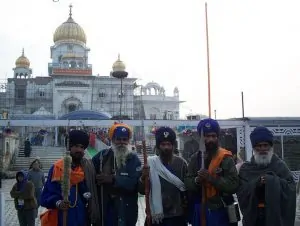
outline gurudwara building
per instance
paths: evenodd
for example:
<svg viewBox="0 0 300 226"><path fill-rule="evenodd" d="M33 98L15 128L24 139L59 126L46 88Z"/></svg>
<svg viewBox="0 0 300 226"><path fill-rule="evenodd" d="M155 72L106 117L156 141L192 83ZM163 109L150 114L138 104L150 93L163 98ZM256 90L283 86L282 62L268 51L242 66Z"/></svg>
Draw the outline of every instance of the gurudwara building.
<svg viewBox="0 0 300 226"><path fill-rule="evenodd" d="M172 96L166 96L164 88L155 82L151 82L143 86L136 83L137 79L130 76L123 79L119 79L112 76L113 72L126 72L125 64L121 60L119 55L112 67L112 73L105 76L93 75L93 68L89 61L89 55L90 49L87 45L87 37L82 27L73 20L72 9L71 5L68 19L57 28L54 33L53 38L54 43L50 48L52 62L48 63L48 76L43 77L33 76L33 71L29 59L23 49L21 56L16 60L12 78L8 78L7 82L0 85L0 103L1 111L7 113L4 117L11 119L58 119L62 118L77 119L106 119L110 118L137 119L167 119L174 120L179 118L179 89L175 87ZM73 112L80 112L77 115Z"/></svg>

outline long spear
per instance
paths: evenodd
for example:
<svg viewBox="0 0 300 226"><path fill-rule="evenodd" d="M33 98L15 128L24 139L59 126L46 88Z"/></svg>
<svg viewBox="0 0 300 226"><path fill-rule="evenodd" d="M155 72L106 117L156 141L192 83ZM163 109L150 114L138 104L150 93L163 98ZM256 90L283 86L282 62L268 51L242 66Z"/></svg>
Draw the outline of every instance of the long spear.
<svg viewBox="0 0 300 226"><path fill-rule="evenodd" d="M65 155L63 159L63 177L61 187L63 199L66 202L68 202L69 198L70 186L70 180L71 162L72 160L70 155L69 144L69 135L67 135L66 138L66 150ZM63 210L63 226L67 226L67 219L68 209L64 209L66 210ZM68 130L69 126L68 125L67 132L69 132Z"/></svg>
<svg viewBox="0 0 300 226"><path fill-rule="evenodd" d="M205 183L202 182L202 188L201 205L201 209L200 207L201 215L201 226L206 226L206 192ZM205 167L205 163L204 163L206 148L204 138L204 133L202 128L200 136L199 148L201 152L201 169L204 169Z"/></svg>
<svg viewBox="0 0 300 226"><path fill-rule="evenodd" d="M151 219L150 202L149 196L150 194L150 188L149 177L147 177L144 182L145 184L145 197L146 211L146 215L147 225L150 226L151 224ZM144 120L142 120L142 127L143 139L142 143L143 151L144 167L148 167L147 160L148 156L147 155L146 143L145 139L144 126Z"/></svg>

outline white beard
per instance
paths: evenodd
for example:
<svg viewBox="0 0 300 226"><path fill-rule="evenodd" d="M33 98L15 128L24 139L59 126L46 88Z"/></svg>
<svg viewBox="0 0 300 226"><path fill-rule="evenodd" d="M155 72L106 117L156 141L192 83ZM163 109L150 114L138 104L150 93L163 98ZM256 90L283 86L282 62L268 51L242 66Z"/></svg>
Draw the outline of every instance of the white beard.
<svg viewBox="0 0 300 226"><path fill-rule="evenodd" d="M118 145L112 144L112 150L114 151L117 167L119 169L127 164L126 163L126 162L128 154L132 151L129 149L128 145Z"/></svg>
<svg viewBox="0 0 300 226"><path fill-rule="evenodd" d="M255 163L258 165L266 166L270 164L272 158L274 153L273 148L271 148L265 156L265 154L261 154L258 152L254 150L253 149Z"/></svg>

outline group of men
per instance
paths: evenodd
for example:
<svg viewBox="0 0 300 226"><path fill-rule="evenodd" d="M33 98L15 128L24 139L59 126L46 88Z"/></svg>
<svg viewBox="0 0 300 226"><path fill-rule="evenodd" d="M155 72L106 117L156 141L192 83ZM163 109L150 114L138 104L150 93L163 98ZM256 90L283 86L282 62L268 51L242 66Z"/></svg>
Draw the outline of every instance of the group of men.
<svg viewBox="0 0 300 226"><path fill-rule="evenodd" d="M253 155L250 161L242 163L238 172L231 152L220 147L220 127L217 121L210 119L204 119L199 122L197 129L203 143L198 152L193 155L189 164L182 158L174 154L176 139L176 134L170 127L162 127L157 129L155 134L156 142L156 155L148 157L147 162L143 167L140 160L130 147L129 143L133 132L127 124L115 123L109 130L109 135L112 145L107 149L99 151L91 160L84 157L84 152L89 143L89 137L85 132L78 130L72 130L69 134L67 146L69 149L72 160L70 178L70 189L68 201L62 196L63 160L58 160L51 168L41 196L41 205L48 210L41 215L42 226L135 226L138 219L138 195L147 193L148 209L145 225L158 226L186 226L190 224L194 226L230 226L237 225L239 220L239 208L243 216L243 226L294 226L296 203L296 187L291 172L283 161L273 153L273 135L266 127L258 127L252 132L250 137L253 148ZM233 194L237 194L238 205Z"/></svg>

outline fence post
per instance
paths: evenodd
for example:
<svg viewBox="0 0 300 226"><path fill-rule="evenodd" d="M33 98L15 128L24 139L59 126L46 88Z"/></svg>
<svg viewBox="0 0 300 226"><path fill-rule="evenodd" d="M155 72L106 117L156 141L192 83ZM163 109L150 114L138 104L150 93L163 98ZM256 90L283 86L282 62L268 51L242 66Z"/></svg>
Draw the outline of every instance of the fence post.
<svg viewBox="0 0 300 226"><path fill-rule="evenodd" d="M0 226L5 226L5 198L4 193L2 188L3 186L3 180L2 182L3 176L3 166L4 144L4 140L3 134L0 134Z"/></svg>
<svg viewBox="0 0 300 226"><path fill-rule="evenodd" d="M4 209L5 205L5 201L4 199L5 199L4 193L0 188L0 226L5 226L5 207Z"/></svg>

